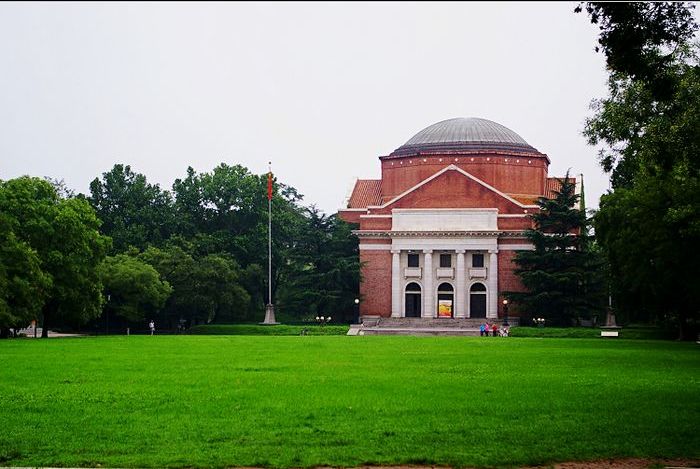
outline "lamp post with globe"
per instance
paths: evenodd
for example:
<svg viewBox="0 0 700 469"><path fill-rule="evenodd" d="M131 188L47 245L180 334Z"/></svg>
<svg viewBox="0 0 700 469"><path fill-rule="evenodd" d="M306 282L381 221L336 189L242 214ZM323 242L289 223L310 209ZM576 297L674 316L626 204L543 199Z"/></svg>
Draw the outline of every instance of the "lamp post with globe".
<svg viewBox="0 0 700 469"><path fill-rule="evenodd" d="M504 298L503 303L504 320L503 325L505 326L509 326L508 317L508 300Z"/></svg>
<svg viewBox="0 0 700 469"><path fill-rule="evenodd" d="M355 298L354 301L355 325L360 323L359 314L359 305L360 301L359 298Z"/></svg>
<svg viewBox="0 0 700 469"><path fill-rule="evenodd" d="M320 326L323 326L331 321L331 316L326 317L322 316L317 316L315 319Z"/></svg>

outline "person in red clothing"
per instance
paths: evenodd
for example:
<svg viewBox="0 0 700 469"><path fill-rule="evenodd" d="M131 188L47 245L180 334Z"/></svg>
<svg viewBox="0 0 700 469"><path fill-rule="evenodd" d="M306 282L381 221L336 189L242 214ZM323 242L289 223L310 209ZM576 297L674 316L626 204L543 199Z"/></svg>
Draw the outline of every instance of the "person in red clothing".
<svg viewBox="0 0 700 469"><path fill-rule="evenodd" d="M495 322L492 326L492 333L493 337L496 337L498 334L498 327L496 323Z"/></svg>

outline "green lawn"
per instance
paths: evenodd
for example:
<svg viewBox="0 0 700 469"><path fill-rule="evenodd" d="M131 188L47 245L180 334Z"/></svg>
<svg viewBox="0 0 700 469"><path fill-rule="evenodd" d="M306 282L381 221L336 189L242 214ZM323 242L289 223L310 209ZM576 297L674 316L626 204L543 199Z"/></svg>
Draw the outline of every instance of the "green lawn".
<svg viewBox="0 0 700 469"><path fill-rule="evenodd" d="M700 458L700 347L693 343L592 339L377 337L122 336L97 338L0 341L0 466L222 467L227 466L354 466L364 464L427 464L461 466L506 466L618 457Z"/></svg>
<svg viewBox="0 0 700 469"><path fill-rule="evenodd" d="M253 335L290 336L311 335L346 335L349 329L348 325L330 325L320 326L316 324L310 325L275 325L241 324L239 325L200 325L194 326L187 331L188 334L195 335Z"/></svg>

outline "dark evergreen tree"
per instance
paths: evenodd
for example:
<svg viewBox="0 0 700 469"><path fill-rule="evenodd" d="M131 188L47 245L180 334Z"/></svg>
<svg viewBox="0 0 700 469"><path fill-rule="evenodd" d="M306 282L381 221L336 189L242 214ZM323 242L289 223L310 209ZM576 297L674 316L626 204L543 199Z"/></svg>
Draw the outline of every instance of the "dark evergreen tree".
<svg viewBox="0 0 700 469"><path fill-rule="evenodd" d="M543 197L538 200L540 211L531 217L536 228L526 231L526 237L534 246L534 250L519 252L514 259L517 274L526 288L527 292L506 292L505 296L515 303L526 321L533 317L545 318L546 323L566 326L574 324L578 318L587 318L603 312L605 297L605 282L602 259L592 247L587 217L584 211L576 207L580 197L575 191L575 184L568 174L561 181L561 186L552 199Z"/></svg>
<svg viewBox="0 0 700 469"><path fill-rule="evenodd" d="M359 258L357 238L351 234L352 226L342 220L336 215L327 216L318 210L314 205L305 212L305 223L302 227L296 247L292 252L290 265L296 268L289 273L289 278L280 292L280 301L289 310L296 312L296 317L329 315L339 322L351 322L354 318L354 300L359 290Z"/></svg>

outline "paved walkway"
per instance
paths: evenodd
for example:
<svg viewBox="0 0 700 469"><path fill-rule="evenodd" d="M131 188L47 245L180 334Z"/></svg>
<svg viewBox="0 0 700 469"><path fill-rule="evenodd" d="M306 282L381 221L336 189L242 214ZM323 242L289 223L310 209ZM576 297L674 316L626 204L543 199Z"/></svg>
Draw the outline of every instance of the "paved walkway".
<svg viewBox="0 0 700 469"><path fill-rule="evenodd" d="M34 328L29 328L21 329L19 332L27 338L41 338L42 332L42 328ZM49 338L74 337L81 337L85 335L81 334L75 334L61 333L49 330L48 335Z"/></svg>

